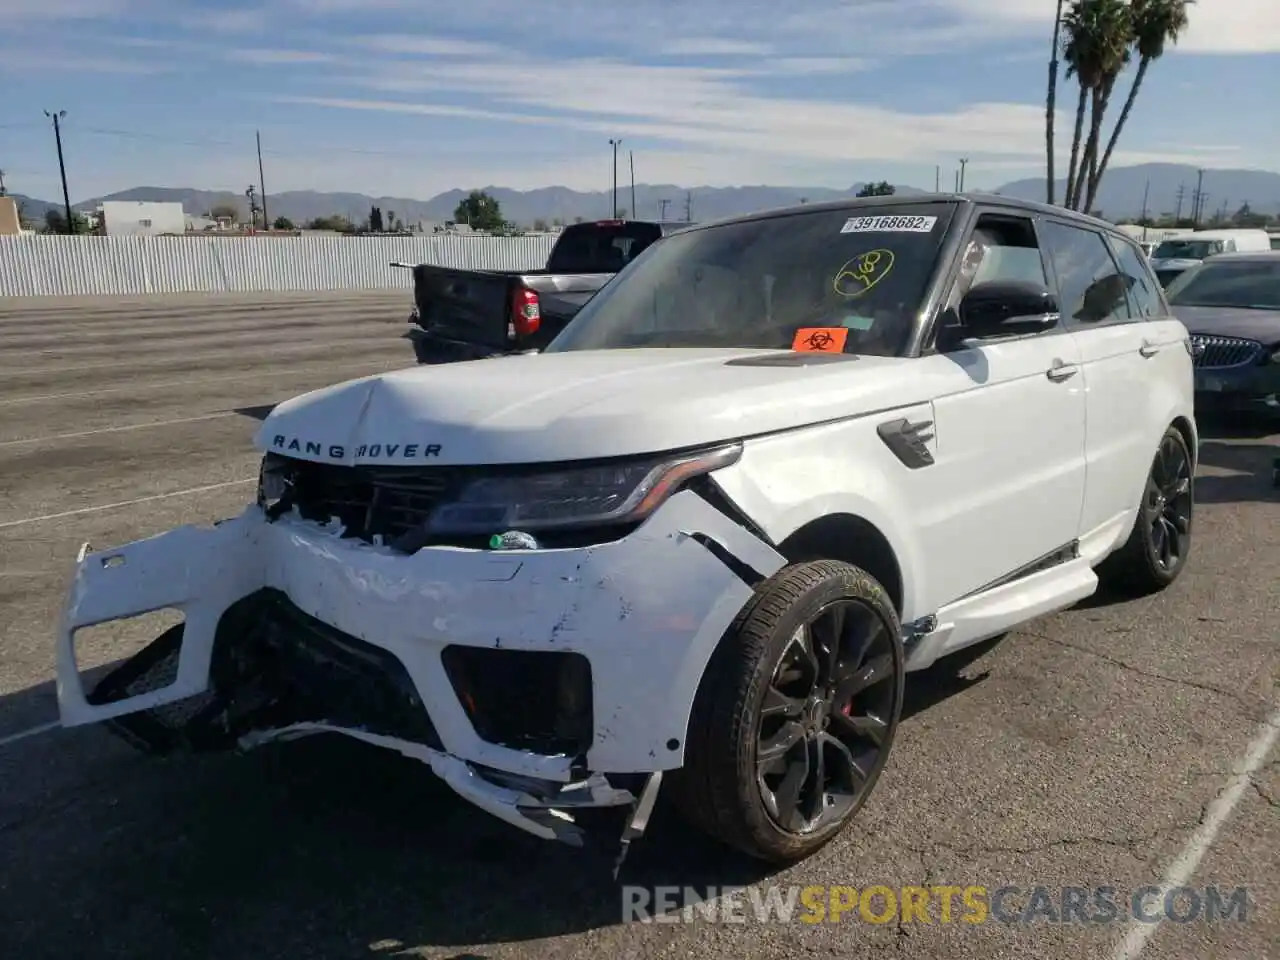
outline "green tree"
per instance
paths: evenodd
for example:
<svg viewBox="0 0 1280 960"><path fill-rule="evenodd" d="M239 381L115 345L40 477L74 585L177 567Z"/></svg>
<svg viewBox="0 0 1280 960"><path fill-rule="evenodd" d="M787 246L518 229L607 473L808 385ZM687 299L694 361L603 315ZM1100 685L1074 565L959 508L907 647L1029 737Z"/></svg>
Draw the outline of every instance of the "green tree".
<svg viewBox="0 0 1280 960"><path fill-rule="evenodd" d="M354 232L355 228L348 218L338 215L330 215L328 216L315 218L306 224L305 229L325 231L335 231L345 233Z"/></svg>
<svg viewBox="0 0 1280 960"><path fill-rule="evenodd" d="M294 223L286 217L280 216L275 219L273 223L273 229L283 231L292 231L297 229Z"/></svg>
<svg viewBox="0 0 1280 960"><path fill-rule="evenodd" d="M1176 43L1189 24L1188 8L1196 0L1130 0L1131 17L1130 30L1130 41L1132 52L1137 54L1138 66L1128 95L1097 168L1090 172L1087 195L1083 209L1089 209L1095 200L1097 192L1121 133L1126 123L1150 65L1164 55L1167 45Z"/></svg>
<svg viewBox="0 0 1280 960"><path fill-rule="evenodd" d="M1074 0L1063 19L1064 35L1064 58L1068 65L1067 74L1076 76L1080 89L1070 166L1068 172L1066 206L1080 210L1091 171L1096 172L1098 148L1104 116L1117 78L1129 60L1132 31L1132 10L1124 0ZM1089 131L1087 139L1081 144L1086 104L1089 109Z"/></svg>
<svg viewBox="0 0 1280 960"><path fill-rule="evenodd" d="M49 208L44 214L45 228L43 232L54 234L87 234L89 230L89 224L87 218L77 211L72 210L72 229L68 232L65 214L60 208Z"/></svg>
<svg viewBox="0 0 1280 960"><path fill-rule="evenodd" d="M370 212L368 222L368 228L370 232L384 232L384 222L382 212L378 206L372 206Z"/></svg>
<svg viewBox="0 0 1280 960"><path fill-rule="evenodd" d="M856 194L857 197L891 196L895 194L895 187L885 180L878 182L867 182Z"/></svg>
<svg viewBox="0 0 1280 960"><path fill-rule="evenodd" d="M501 229L504 222L498 201L483 191L473 190L456 207L454 213L454 222L465 223L477 230L495 231Z"/></svg>

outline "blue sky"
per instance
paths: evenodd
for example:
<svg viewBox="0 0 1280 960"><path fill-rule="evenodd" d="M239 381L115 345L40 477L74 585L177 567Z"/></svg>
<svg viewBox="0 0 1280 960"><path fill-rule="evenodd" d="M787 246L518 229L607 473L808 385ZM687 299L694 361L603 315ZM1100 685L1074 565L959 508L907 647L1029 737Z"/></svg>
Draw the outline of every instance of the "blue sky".
<svg viewBox="0 0 1280 960"><path fill-rule="evenodd" d="M786 4L721 0L449 0L0 0L0 164L9 190L54 200L60 192L52 131L42 110L65 110L64 139L72 201L141 184L242 190L257 178L254 131L262 132L268 190L315 189L425 198L448 188L478 186L608 188L611 176L610 137L623 139L619 179L626 181L626 152L634 150L637 182L724 186L762 183L841 187L873 178L931 188L937 163L948 187L958 157L969 157L967 187L990 187L1043 170L1044 83L1055 0L793 0ZM1280 0L1198 0L1191 28L1175 52L1153 67L1113 163L1184 162L1210 167L1280 168L1274 89L1280 73ZM1061 86L1059 142L1068 149L1074 93L1071 81Z"/></svg>

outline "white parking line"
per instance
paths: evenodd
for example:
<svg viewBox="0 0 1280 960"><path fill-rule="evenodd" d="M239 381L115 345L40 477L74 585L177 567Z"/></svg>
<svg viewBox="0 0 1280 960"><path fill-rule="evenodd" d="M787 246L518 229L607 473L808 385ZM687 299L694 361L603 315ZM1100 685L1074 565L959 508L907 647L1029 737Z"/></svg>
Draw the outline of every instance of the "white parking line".
<svg viewBox="0 0 1280 960"><path fill-rule="evenodd" d="M7 746L25 739L58 729L62 726L59 722L52 722L35 727L7 736L0 738L0 748Z"/></svg>
<svg viewBox="0 0 1280 960"><path fill-rule="evenodd" d="M1265 722L1249 746L1236 772L1221 792L1209 806L1203 822L1165 872L1159 891L1161 901L1172 890L1187 884L1249 786L1252 778L1262 767L1280 736L1280 709L1277 709ZM1131 921L1128 932L1114 955L1115 960L1133 960L1140 956L1159 926L1159 920L1149 922Z"/></svg>
<svg viewBox="0 0 1280 960"><path fill-rule="evenodd" d="M0 522L0 530L19 526L125 507L143 503L215 490L258 481L255 477L218 483L123 501L16 520Z"/></svg>
<svg viewBox="0 0 1280 960"><path fill-rule="evenodd" d="M232 410L204 415L148 422L144 423L100 428L91 430L28 438L0 441L0 447L80 438L103 434L205 421L241 415Z"/></svg>
<svg viewBox="0 0 1280 960"><path fill-rule="evenodd" d="M252 373L199 378L190 378L178 381L134 383L128 385L84 391L0 399L0 406L16 405L21 403L68 399L176 387L184 387L196 384L239 381L281 376L281 371L273 369L263 369ZM373 366L398 368L407 366L404 361L383 360L371 361L350 362L287 372L290 376L331 370Z"/></svg>

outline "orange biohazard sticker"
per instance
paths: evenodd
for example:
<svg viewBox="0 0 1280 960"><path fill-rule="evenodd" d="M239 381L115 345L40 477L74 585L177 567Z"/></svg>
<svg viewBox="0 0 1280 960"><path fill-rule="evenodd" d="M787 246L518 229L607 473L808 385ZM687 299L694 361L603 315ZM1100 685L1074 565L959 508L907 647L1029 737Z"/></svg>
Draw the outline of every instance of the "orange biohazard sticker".
<svg viewBox="0 0 1280 960"><path fill-rule="evenodd" d="M793 350L803 352L815 352L840 353L844 350L849 332L847 328L841 327L820 327L816 328L802 328L796 331L792 345Z"/></svg>

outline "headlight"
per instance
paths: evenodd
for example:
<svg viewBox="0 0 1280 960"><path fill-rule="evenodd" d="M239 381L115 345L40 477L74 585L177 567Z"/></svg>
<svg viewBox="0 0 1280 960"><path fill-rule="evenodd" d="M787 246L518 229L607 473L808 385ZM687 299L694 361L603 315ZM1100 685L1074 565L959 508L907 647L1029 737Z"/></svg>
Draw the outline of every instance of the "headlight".
<svg viewBox="0 0 1280 960"><path fill-rule="evenodd" d="M491 534L510 530L527 531L638 522L651 513L688 479L735 463L742 454L740 443L697 453L580 467L512 477L491 477L473 481L451 502L436 507L428 521L429 532L444 534Z"/></svg>
<svg viewBox="0 0 1280 960"><path fill-rule="evenodd" d="M270 510L276 507L291 491L293 484L294 465L289 461L268 452L264 457L260 466L257 493L257 502L260 507Z"/></svg>

